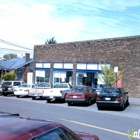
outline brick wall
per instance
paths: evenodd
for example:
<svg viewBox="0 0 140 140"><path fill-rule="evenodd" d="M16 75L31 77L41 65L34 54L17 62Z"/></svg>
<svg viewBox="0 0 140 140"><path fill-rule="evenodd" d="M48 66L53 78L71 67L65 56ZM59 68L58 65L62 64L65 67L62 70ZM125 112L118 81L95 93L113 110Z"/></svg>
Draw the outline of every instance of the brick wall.
<svg viewBox="0 0 140 140"><path fill-rule="evenodd" d="M131 36L133 37L114 38L97 40L81 41L76 42L62 43L46 45L35 45L34 52L34 62L52 62L50 63L57 62L73 62L74 64L74 69L76 66L76 62L102 62L107 61L105 62L110 62L112 67L117 66L122 66L124 71L123 73L122 84L124 88L128 91L130 96L135 97L140 97L140 36Z"/></svg>

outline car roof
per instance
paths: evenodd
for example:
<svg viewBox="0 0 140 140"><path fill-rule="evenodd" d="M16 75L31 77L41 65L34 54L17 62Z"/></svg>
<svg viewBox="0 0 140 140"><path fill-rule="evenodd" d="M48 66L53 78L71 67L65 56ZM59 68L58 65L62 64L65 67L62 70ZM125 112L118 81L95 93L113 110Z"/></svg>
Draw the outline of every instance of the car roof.
<svg viewBox="0 0 140 140"><path fill-rule="evenodd" d="M5 140L13 139L21 139L26 136L28 139L38 135L41 133L45 132L58 127L60 126L60 124L52 121L49 121L37 119L32 119L24 117L21 117L17 115L7 114L9 115L1 116L0 114L0 140L1 138Z"/></svg>

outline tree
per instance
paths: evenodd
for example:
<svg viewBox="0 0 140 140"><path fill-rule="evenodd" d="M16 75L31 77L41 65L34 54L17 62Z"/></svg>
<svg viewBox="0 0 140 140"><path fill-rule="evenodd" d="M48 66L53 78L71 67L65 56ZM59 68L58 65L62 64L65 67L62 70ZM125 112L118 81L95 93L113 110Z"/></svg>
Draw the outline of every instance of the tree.
<svg viewBox="0 0 140 140"><path fill-rule="evenodd" d="M2 77L5 81L10 80L14 80L16 76L15 70L13 70L7 73Z"/></svg>
<svg viewBox="0 0 140 140"><path fill-rule="evenodd" d="M17 58L17 54L10 53L8 54L3 55L3 58L9 60L13 58Z"/></svg>
<svg viewBox="0 0 140 140"><path fill-rule="evenodd" d="M55 39L54 38L54 37L51 38L46 40L45 43L46 44L56 44L57 43Z"/></svg>
<svg viewBox="0 0 140 140"><path fill-rule="evenodd" d="M106 65L102 66L101 65L102 75L99 76L100 80L101 80L106 84L112 87L115 83L116 82L122 78L122 74L123 70L121 69L118 70L118 74L117 75L114 73L114 69L110 66L110 67L105 64Z"/></svg>

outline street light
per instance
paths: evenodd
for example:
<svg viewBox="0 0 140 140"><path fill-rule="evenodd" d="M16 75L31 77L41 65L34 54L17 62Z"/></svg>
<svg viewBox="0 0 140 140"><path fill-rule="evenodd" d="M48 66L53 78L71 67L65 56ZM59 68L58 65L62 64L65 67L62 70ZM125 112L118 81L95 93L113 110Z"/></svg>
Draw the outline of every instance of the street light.
<svg viewBox="0 0 140 140"><path fill-rule="evenodd" d="M118 67L116 65L114 68L114 71L116 75L116 89L117 87L117 79Z"/></svg>

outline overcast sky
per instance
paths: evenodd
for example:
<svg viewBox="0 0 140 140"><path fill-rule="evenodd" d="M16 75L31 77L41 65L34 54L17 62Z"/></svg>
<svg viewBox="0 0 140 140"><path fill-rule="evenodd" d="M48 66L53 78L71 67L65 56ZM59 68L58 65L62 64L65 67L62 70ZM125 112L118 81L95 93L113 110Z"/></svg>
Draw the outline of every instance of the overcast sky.
<svg viewBox="0 0 140 140"><path fill-rule="evenodd" d="M34 45L44 44L46 40L54 36L58 43L63 42L68 42L77 41L98 39L120 37L129 36L140 35L140 0L0 0L0 39L1 39L24 46L28 47L33 48ZM7 45L0 43L0 47L6 47ZM7 46L9 47L13 48L13 46Z"/></svg>

